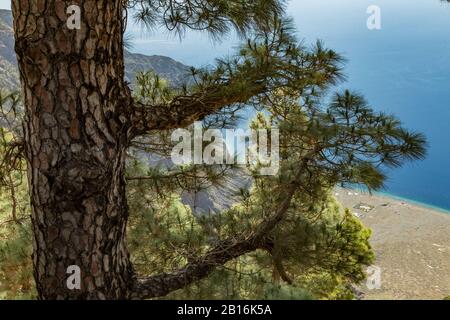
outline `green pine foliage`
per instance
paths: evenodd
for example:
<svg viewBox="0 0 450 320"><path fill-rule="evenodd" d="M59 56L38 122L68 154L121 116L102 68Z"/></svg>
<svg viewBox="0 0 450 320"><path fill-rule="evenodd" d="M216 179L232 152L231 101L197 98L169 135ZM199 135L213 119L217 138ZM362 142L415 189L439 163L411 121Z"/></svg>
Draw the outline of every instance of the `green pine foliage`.
<svg viewBox="0 0 450 320"><path fill-rule="evenodd" d="M32 250L31 241L32 237L31 230L31 222L25 222L21 224L9 223L0 227L0 299L32 299L36 297L34 286L34 281L32 273L32 265L31 258ZM0 216L1 221L5 221L6 216L2 213ZM2 209L5 209L5 202L2 202ZM3 213L8 211L2 211Z"/></svg>
<svg viewBox="0 0 450 320"><path fill-rule="evenodd" d="M0 186L0 299L26 299L35 297L31 258L32 250L31 241L32 237L31 230L30 213L26 179L24 178L23 171L19 170L22 164L17 164L16 170L3 171ZM9 131L4 128L0 128L0 158L5 159L5 155L11 153L7 146L14 140L14 135Z"/></svg>
<svg viewBox="0 0 450 320"><path fill-rule="evenodd" d="M161 25L181 35L187 29L205 31L218 38L233 30L247 39L235 56L218 60L214 67L200 70L192 69L192 83L173 89L167 81L151 73L139 73L133 93L135 100L144 108L179 108L197 106L205 128L225 129L235 126L240 114L251 109L258 112L250 126L254 129L280 130L280 170L277 176L264 177L257 174L258 165L252 168L218 165L167 165L173 145L168 131L144 133L132 141L128 154L127 169L127 193L130 215L128 226L128 245L136 271L140 274L170 273L197 259L225 240L232 243L245 236L263 233L264 246L216 268L209 276L185 288L169 294L168 299L354 299L353 287L365 279L365 267L373 264L374 254L369 242L371 233L352 213L339 205L330 194L336 185L359 184L375 190L382 187L387 177L382 168L399 166L407 161L424 158L426 151L426 141L423 135L404 129L400 121L393 116L374 112L363 96L347 90L332 94L331 89L343 79L343 57L318 42L310 48L298 44L290 21L283 16L285 2L277 0L263 1L238 0L180 1L128 0L126 4L135 17L149 27ZM17 95L0 95L2 140L0 146L0 298L26 298L34 296L31 260L31 225L20 130L21 108ZM234 204L220 212L200 213L182 203L183 194L196 195L216 187L224 188L237 176L251 180L251 187L236 191ZM160 160L157 164L148 162L149 155Z"/></svg>

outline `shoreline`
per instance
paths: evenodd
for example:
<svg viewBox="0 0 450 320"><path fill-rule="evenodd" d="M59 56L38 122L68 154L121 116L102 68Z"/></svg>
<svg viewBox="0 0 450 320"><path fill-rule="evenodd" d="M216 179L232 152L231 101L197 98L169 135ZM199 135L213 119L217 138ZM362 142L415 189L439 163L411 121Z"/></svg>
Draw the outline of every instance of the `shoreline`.
<svg viewBox="0 0 450 320"><path fill-rule="evenodd" d="M435 205L424 202L410 198L401 196L391 193L387 191L375 191L371 193L373 196L382 197L394 200L400 201L407 202L413 205L427 209L437 211L446 214L450 215L450 209L448 209ZM347 187L349 188L336 187L335 190L350 190L357 193L364 194L370 194L367 190L355 188Z"/></svg>
<svg viewBox="0 0 450 320"><path fill-rule="evenodd" d="M381 288L376 290L370 290L363 283L360 287L365 299L371 300L386 299L390 300L433 299L441 300L445 297L450 295L450 213L383 193L375 193L371 195L366 192L353 189L336 188L334 196L344 208L350 209L353 214L359 218L364 225L372 230L372 236L370 242L376 255L376 260L374 264L382 270L382 281Z"/></svg>
<svg viewBox="0 0 450 320"><path fill-rule="evenodd" d="M373 192L374 196L384 197L400 201L403 201L408 202L413 205L436 211L446 214L450 214L450 209L447 209L434 205L419 201L405 197L399 196L388 192L384 192L378 191L380 192Z"/></svg>

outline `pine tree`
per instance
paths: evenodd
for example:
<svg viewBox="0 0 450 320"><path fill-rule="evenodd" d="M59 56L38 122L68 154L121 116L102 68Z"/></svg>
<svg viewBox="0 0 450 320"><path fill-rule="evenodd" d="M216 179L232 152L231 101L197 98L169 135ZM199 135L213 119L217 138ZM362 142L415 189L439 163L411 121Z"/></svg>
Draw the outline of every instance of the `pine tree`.
<svg viewBox="0 0 450 320"><path fill-rule="evenodd" d="M291 23L284 15L284 1L211 0L197 1L116 0L30 1L13 0L14 31L23 92L23 132L17 134L16 140L5 144L5 160L21 158L27 162L33 236L33 269L38 298L43 299L143 299L165 296L205 280L233 264L237 273L248 261L265 267L262 277L268 279L267 270L272 269L272 277L293 284L315 277L339 287L363 279L362 266L371 262L372 255L368 241L369 232L354 219L333 207L330 191L336 184L363 184L372 189L379 189L385 181L382 166L398 166L406 161L424 157L425 140L422 135L405 130L395 117L373 112L362 97L349 91L337 93L328 104L325 95L342 77L342 57L318 43L310 49L298 44ZM206 127L224 128L232 125L239 111L252 106L264 111L252 124L255 129L278 127L281 131L281 169L276 177L259 177L249 172L254 187L243 191L242 203L218 215L197 217L179 203L179 195L184 191L197 192L212 183L217 184L225 179L229 168L196 166L165 169L144 167L139 160L139 154L146 151L166 158L171 147L169 130L188 127L200 119ZM192 71L192 81L181 88L168 89L162 80L142 74L133 93L125 81L123 56L124 32L129 14L149 27L161 25L182 37L187 28L205 32L218 39L233 30L246 40L233 58L219 60L214 68ZM80 290L68 290L66 269L72 265L80 266L83 283ZM80 30L68 29L66 9L71 4L82 8ZM144 239L151 243L126 243L127 230L132 234L145 227L151 232ZM2 163L2 181L12 167L9 160ZM269 283L262 291L271 298L274 286ZM280 286L275 290L282 296L290 293Z"/></svg>

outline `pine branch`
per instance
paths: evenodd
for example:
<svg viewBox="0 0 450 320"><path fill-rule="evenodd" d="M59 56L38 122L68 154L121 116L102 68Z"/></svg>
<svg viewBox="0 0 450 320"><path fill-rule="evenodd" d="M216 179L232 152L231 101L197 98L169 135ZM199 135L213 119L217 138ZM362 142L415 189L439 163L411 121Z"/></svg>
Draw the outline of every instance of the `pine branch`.
<svg viewBox="0 0 450 320"><path fill-rule="evenodd" d="M298 186L302 170L283 193L283 198L275 214L269 219L261 223L254 233L238 238L233 238L222 241L207 253L203 256L193 260L183 268L173 273L152 276L136 280L131 290L131 298L136 299L147 299L161 297L207 277L218 267L243 255L262 249L266 250L272 246L270 239L268 239L269 234L286 215Z"/></svg>
<svg viewBox="0 0 450 320"><path fill-rule="evenodd" d="M202 120L207 116L213 114L230 105L247 102L252 97L264 91L264 87L258 86L251 91L243 92L226 96L220 93L234 86L230 83L207 90L203 93L176 97L171 103L163 105L145 105L139 102L135 102L132 118L133 132L134 137L145 134L154 130L167 130L179 128L184 128L197 121Z"/></svg>
<svg viewBox="0 0 450 320"><path fill-rule="evenodd" d="M218 61L217 65L212 71L204 70L192 70L195 86L189 89L185 88L182 93L174 96L170 100L156 103L136 99L132 110L131 121L133 128L131 138L142 135L154 130L165 130L186 127L196 121L201 120L208 116L216 114L227 107L237 105L253 105L261 107L265 99L272 93L280 90L293 96L301 94L318 96L330 86L342 79L341 68L342 58L333 51L324 49L320 41L310 51L298 45L292 31L291 22L287 20L277 20L273 31L257 33L253 40L249 40L241 49L238 55L230 59Z"/></svg>

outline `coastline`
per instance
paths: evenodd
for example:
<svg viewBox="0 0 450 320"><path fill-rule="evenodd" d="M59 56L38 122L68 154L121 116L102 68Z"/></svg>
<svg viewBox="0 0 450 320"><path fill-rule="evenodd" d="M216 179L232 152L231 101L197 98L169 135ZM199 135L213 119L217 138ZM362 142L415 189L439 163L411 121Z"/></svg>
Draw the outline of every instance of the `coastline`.
<svg viewBox="0 0 450 320"><path fill-rule="evenodd" d="M400 201L409 202L410 204L425 208L443 213L448 214L450 215L450 209L448 209L434 205L419 201L410 198L404 197L389 193L390 192L383 192L379 191L377 192L373 192L374 195L377 196L389 198Z"/></svg>
<svg viewBox="0 0 450 320"><path fill-rule="evenodd" d="M371 243L376 255L375 265L381 268L382 276L381 288L376 290L370 290L364 284L359 287L365 299L371 300L384 299L399 299L403 300L420 299L442 299L450 294L450 212L442 210L383 193L375 193L370 196L367 192L351 189L335 188L335 196L344 208L348 208L361 220L363 224L372 229Z"/></svg>

